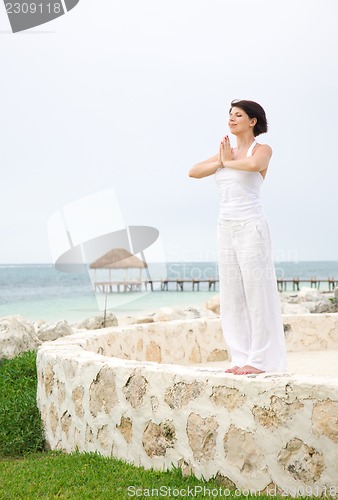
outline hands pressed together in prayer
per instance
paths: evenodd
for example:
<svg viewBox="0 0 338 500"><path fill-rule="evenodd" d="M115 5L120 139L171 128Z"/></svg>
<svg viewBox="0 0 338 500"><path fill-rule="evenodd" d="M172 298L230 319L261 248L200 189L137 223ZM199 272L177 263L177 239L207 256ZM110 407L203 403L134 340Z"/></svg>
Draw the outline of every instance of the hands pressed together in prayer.
<svg viewBox="0 0 338 500"><path fill-rule="evenodd" d="M224 162L233 160L234 158L233 149L231 146L229 138L227 134L222 140L220 144L219 156L218 157L219 162L224 166Z"/></svg>

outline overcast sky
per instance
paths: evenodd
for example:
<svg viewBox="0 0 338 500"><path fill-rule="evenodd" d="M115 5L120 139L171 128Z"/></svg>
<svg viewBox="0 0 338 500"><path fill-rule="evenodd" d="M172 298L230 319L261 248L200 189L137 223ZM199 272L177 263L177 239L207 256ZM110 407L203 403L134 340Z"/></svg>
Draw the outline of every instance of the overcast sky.
<svg viewBox="0 0 338 500"><path fill-rule="evenodd" d="M49 23L25 32L12 35L3 2L0 6L1 95L1 135L0 230L1 234L0 263L51 262L47 230L48 217L63 206L85 196L109 189L115 189L126 224L155 226L159 231L167 260L216 260L216 230L218 211L218 194L214 178L192 179L186 174L192 165L216 153L221 137L228 133L227 120L230 100L237 98L257 100L265 108L271 131L256 140L272 145L273 156L263 188L263 204L270 223L276 260L338 260L337 202L338 70L338 4L336 0L285 0L281 1L257 0L80 0L79 4L67 14Z"/></svg>

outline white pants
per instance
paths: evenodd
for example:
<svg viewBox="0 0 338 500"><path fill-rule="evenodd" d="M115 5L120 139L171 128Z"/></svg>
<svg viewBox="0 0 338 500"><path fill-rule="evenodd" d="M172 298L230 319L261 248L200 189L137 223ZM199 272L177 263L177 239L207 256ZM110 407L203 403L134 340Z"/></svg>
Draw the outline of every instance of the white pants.
<svg viewBox="0 0 338 500"><path fill-rule="evenodd" d="M272 253L270 231L265 215L254 220L246 221L225 220L219 217L217 234L220 290L220 311L223 334L226 342L233 366L249 365L264 371L286 371L286 356L285 341L280 302Z"/></svg>

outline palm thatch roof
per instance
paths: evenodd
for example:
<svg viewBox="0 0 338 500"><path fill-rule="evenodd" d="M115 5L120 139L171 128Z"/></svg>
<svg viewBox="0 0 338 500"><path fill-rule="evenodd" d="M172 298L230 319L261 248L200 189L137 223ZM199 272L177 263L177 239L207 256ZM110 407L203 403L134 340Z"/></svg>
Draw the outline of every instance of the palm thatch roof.
<svg viewBox="0 0 338 500"><path fill-rule="evenodd" d="M110 251L89 265L91 269L120 269L137 268L141 269L147 267L147 264L126 250L122 248L117 248Z"/></svg>

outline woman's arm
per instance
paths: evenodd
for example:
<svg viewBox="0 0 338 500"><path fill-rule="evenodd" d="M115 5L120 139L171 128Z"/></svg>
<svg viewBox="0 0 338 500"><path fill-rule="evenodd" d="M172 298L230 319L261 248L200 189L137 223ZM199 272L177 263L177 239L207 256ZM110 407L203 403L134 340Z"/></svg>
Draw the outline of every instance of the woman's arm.
<svg viewBox="0 0 338 500"><path fill-rule="evenodd" d="M226 168L230 168L234 169L254 172L255 171L259 172L264 170L268 167L272 154L272 150L270 146L266 145L260 145L256 152L250 157L245 158L238 160L229 160L223 161L222 165Z"/></svg>
<svg viewBox="0 0 338 500"><path fill-rule="evenodd" d="M202 162L198 163L191 168L188 174L190 177L197 178L201 178L214 174L218 168L222 167L222 165L220 161L219 154L217 154L213 156Z"/></svg>

